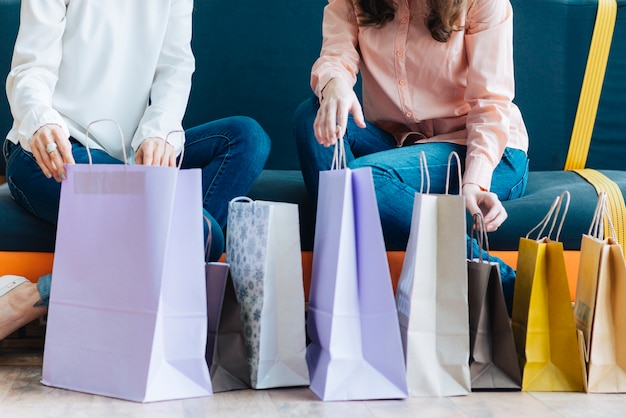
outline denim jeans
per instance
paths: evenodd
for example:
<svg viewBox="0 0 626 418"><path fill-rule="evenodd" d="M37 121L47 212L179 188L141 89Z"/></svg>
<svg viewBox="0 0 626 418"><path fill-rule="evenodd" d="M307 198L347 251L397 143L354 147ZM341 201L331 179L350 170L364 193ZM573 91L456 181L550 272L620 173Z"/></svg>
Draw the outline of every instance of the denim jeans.
<svg viewBox="0 0 626 418"><path fill-rule="evenodd" d="M448 159L451 152L456 151L459 155L463 169L467 146L442 142L420 143L412 146L398 147L394 137L387 132L368 122L366 128L357 127L350 115L344 139L347 161L349 168L371 167L385 241L389 250L405 250L410 230L415 192L420 192L421 178L419 155L421 151L425 153L429 172L431 193L445 193ZM318 173L322 170L327 170L331 167L333 148L326 148L318 143L314 136L313 125L319 106L318 98L314 97L300 104L294 115L294 130L301 167L307 189L312 199L316 201L318 186ZM525 190L528 176L528 159L526 153L518 149L506 148L500 162L494 171L490 190L502 200L514 199L522 196ZM458 193L456 161L452 159L450 193ZM514 276L514 271L502 261L498 260L501 264L502 275L509 274ZM467 238L468 252L472 241Z"/></svg>
<svg viewBox="0 0 626 418"><path fill-rule="evenodd" d="M228 203L232 198L247 194L252 185L264 167L271 146L269 137L259 124L251 118L238 116L221 119L185 130L186 140L181 169L200 168L202 172L202 193L204 214L211 220L212 228L211 250L208 259L212 261L218 260L224 250L224 237L223 230L226 225L228 210ZM12 195L19 204L34 215L56 225L58 213L61 184L44 176L31 153L6 140L3 151L7 162L6 167L7 182ZM122 162L99 150L91 149L91 153L93 164L122 164ZM72 140L72 152L76 163L88 163L88 156L85 147ZM43 282L39 291L49 289ZM42 294L42 300L47 301L47 295ZM205 240L207 236L208 229L205 224ZM51 280L44 277L45 282Z"/></svg>

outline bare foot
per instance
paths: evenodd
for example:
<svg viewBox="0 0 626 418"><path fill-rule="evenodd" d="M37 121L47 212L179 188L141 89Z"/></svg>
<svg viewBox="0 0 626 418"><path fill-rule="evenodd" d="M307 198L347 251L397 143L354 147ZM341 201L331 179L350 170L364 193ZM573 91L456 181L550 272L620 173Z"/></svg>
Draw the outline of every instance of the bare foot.
<svg viewBox="0 0 626 418"><path fill-rule="evenodd" d="M41 299L36 284L29 282L21 284L4 295L0 299L0 341L21 327L42 316L47 313L47 308L39 304Z"/></svg>

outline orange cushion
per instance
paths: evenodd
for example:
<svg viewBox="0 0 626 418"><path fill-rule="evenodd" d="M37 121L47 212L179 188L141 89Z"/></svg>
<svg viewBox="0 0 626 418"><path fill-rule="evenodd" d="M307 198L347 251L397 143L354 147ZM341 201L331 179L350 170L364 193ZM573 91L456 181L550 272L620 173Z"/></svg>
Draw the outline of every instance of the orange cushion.
<svg viewBox="0 0 626 418"><path fill-rule="evenodd" d="M0 252L0 275L11 274L22 275L35 283L41 275L52 273L53 253L29 252ZM580 256L579 251L565 250L566 267L572 302L575 298L578 265ZM387 254L393 287L395 292L402 268L405 252L399 251L389 251ZM302 251L303 283L307 301L310 288L313 252L309 251ZM515 268L517 264L518 251L491 251L491 254L500 258ZM220 261L225 261L223 256Z"/></svg>
<svg viewBox="0 0 626 418"><path fill-rule="evenodd" d="M52 271L54 253L34 252L24 252L0 251L0 276L10 274L23 276L35 283L41 276L52 273Z"/></svg>
<svg viewBox="0 0 626 418"><path fill-rule="evenodd" d="M579 251L570 250L565 252L566 269L568 274L568 278L571 300L575 301L576 284L578 269L579 257ZM389 251L387 254L393 287L395 291L401 272L405 254L403 251ZM303 273L305 293L307 300L309 295L313 252L302 252ZM518 255L517 251L490 251L491 254L500 258L514 268L516 268Z"/></svg>

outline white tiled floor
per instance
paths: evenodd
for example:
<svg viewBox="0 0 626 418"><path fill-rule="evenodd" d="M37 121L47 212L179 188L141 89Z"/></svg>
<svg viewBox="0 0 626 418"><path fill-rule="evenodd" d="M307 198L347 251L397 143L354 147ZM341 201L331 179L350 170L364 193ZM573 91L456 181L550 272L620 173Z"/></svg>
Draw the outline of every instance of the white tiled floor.
<svg viewBox="0 0 626 418"><path fill-rule="evenodd" d="M47 387L41 384L41 366L0 366L0 418L30 418L57 417L61 418L136 417L183 417L187 418L206 417L376 417L518 417L626 417L626 395L612 394L494 392L477 392L467 396L444 398L411 398L406 400L384 401L322 402L307 388L292 388L254 391L250 390L215 394L211 397L142 404Z"/></svg>

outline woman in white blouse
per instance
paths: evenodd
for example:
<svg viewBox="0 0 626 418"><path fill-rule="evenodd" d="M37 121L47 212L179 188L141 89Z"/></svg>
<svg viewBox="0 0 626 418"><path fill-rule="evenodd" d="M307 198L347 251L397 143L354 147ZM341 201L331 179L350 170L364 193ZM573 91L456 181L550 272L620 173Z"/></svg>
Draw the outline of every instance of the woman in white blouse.
<svg viewBox="0 0 626 418"><path fill-rule="evenodd" d="M65 177L64 164L88 163L85 133L90 122L101 119L112 119L119 124L125 139L123 146L131 156L124 162L122 144L116 127L109 123L92 124L89 130L89 146L94 163L131 163L148 165L175 166L183 148L181 168L202 168L202 191L204 211L213 224L211 260L222 254L228 202L233 197L246 194L265 164L270 148L270 138L254 120L244 117L225 118L185 130L183 135L167 135L172 132L183 131L182 122L188 100L195 63L191 47L193 0L98 1L76 0L22 0L20 26L6 88L14 123L3 145L8 186L16 201L34 215L56 224L61 184ZM37 285L15 276L0 277L0 339L46 312L51 275L41 277Z"/></svg>

